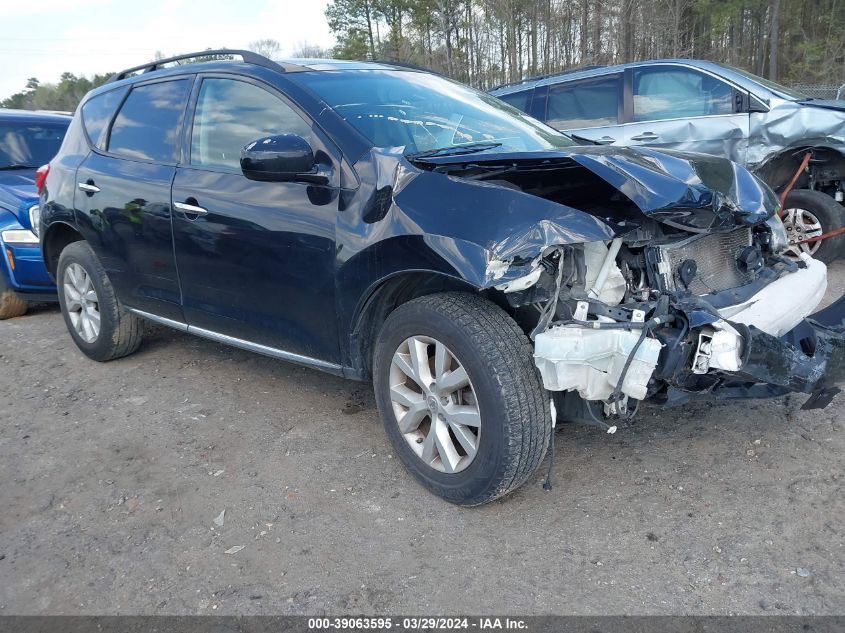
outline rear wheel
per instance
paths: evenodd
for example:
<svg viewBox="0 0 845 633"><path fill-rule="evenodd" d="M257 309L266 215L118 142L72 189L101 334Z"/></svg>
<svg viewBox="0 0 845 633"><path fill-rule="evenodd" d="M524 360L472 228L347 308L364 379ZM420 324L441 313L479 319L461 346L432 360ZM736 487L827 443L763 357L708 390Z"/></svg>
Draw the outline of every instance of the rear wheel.
<svg viewBox="0 0 845 633"><path fill-rule="evenodd" d="M402 305L389 315L377 339L373 370L377 404L390 441L408 470L426 487L450 502L462 505L477 505L491 501L519 487L538 468L548 445L552 426L548 400L533 362L531 345L524 333L503 310L480 296L452 291L423 297Z"/></svg>
<svg viewBox="0 0 845 633"><path fill-rule="evenodd" d="M845 226L845 208L829 196L822 192L808 189L801 189L790 192L785 201L782 217L791 248L786 253L796 257L802 252L826 263L830 263L842 255L845 250L845 234L814 242L804 242L804 240L822 235Z"/></svg>
<svg viewBox="0 0 845 633"><path fill-rule="evenodd" d="M77 241L66 246L60 255L57 274L58 295L63 316L71 337L82 352L96 361L106 361L128 355L137 349L143 337L143 324L141 319L127 311L118 300L103 267L87 242Z"/></svg>
<svg viewBox="0 0 845 633"><path fill-rule="evenodd" d="M28 303L17 296L7 285L1 274L0 277L0 320L3 320L24 315L28 307Z"/></svg>

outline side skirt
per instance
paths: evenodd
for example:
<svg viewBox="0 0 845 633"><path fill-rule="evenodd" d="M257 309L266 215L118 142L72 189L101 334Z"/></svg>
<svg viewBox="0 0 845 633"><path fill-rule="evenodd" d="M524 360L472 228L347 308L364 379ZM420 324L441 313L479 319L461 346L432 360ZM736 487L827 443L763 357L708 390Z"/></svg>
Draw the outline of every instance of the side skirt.
<svg viewBox="0 0 845 633"><path fill-rule="evenodd" d="M130 312L145 319L170 327L179 331L191 334L260 354L301 365L318 369L338 376L347 377L348 372L340 365L271 347L190 325L132 308L127 308Z"/></svg>

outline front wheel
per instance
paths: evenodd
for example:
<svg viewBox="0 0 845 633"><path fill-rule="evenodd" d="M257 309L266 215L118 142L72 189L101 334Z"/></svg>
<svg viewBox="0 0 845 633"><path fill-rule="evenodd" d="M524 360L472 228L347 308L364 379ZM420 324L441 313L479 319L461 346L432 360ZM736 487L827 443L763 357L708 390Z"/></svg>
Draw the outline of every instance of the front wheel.
<svg viewBox="0 0 845 633"><path fill-rule="evenodd" d="M841 256L845 250L845 234L814 242L805 242L804 240L822 235L845 226L845 208L831 197L820 191L805 189L791 191L786 198L782 217L790 245L787 253L796 257L802 252L828 264Z"/></svg>
<svg viewBox="0 0 845 633"><path fill-rule="evenodd" d="M488 503L516 489L537 469L545 454L552 430L548 400L533 362L531 343L515 322L499 307L475 294L451 292L425 296L402 305L389 315L376 342L373 371L377 405L391 443L406 467L422 484L449 502L467 506Z"/></svg>

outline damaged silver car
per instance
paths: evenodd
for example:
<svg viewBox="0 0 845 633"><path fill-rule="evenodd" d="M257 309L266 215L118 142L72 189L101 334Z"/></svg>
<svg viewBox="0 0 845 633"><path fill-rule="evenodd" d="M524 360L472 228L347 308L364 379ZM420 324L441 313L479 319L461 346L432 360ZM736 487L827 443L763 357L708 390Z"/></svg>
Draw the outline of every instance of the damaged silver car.
<svg viewBox="0 0 845 633"><path fill-rule="evenodd" d="M556 128L595 144L692 151L726 157L749 168L779 194L786 194L782 213L792 258L804 252L827 263L845 254L845 233L836 233L845 223L845 102L838 100L820 100L736 68L710 61L681 59L637 62L613 66L593 66L498 87L491 93Z"/></svg>

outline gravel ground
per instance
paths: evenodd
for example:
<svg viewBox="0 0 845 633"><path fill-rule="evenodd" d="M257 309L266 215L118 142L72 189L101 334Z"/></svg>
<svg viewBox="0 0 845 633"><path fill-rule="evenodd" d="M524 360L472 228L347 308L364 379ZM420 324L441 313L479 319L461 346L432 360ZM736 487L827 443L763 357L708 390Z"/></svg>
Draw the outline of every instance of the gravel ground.
<svg viewBox="0 0 845 633"><path fill-rule="evenodd" d="M138 354L106 365L88 361L74 348L56 308L42 308L22 318L0 323L0 533L0 614L378 613L661 614L845 614L845 478L845 437L841 395L824 411L801 412L804 395L757 402L695 404L668 411L645 407L636 423L610 436L586 427L564 425L556 435L556 485L550 493L541 488L545 468L508 499L480 508L459 510L420 489L391 454L368 387L153 326ZM831 297L843 294L845 264L833 268Z"/></svg>

